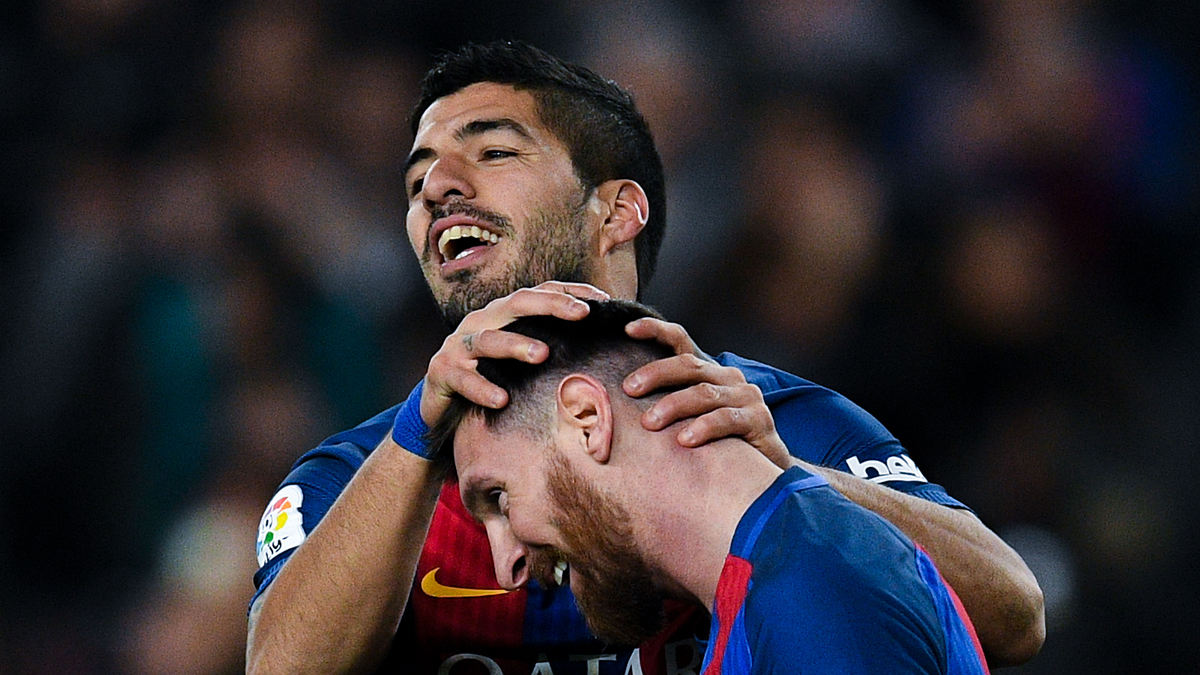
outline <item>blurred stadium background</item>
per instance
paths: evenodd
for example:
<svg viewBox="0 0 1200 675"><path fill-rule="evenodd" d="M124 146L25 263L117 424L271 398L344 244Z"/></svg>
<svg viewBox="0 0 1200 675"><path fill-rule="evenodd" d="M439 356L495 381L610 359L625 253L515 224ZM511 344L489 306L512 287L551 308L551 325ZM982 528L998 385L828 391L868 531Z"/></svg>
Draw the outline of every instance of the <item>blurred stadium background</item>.
<svg viewBox="0 0 1200 675"><path fill-rule="evenodd" d="M470 39L521 37L630 85L650 118L668 166L671 227L649 301L689 327L702 347L766 360L839 390L874 413L899 436L932 481L943 484L1026 556L1046 591L1049 631L1043 654L1014 674L1200 673L1200 600L1194 554L1200 513L1189 479L1200 458L1200 236L1198 232L1196 4L1049 0L709 0L696 2L196 0L7 0L0 9L0 293L4 322L0 345L0 674L240 673L257 518L293 459L327 434L354 424L405 395L444 335L405 240L400 166L410 143L405 117L431 53Z"/></svg>

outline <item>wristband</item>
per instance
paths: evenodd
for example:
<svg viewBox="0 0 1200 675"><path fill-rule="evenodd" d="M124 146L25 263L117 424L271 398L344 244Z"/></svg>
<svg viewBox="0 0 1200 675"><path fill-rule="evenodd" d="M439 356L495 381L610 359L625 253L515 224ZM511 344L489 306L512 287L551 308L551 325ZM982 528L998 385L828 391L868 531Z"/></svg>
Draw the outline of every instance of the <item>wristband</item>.
<svg viewBox="0 0 1200 675"><path fill-rule="evenodd" d="M395 443L406 450L422 458L429 459L435 448L430 448L426 438L429 428L421 416L420 407L424 384L423 378L412 391L397 413L392 431L392 438Z"/></svg>

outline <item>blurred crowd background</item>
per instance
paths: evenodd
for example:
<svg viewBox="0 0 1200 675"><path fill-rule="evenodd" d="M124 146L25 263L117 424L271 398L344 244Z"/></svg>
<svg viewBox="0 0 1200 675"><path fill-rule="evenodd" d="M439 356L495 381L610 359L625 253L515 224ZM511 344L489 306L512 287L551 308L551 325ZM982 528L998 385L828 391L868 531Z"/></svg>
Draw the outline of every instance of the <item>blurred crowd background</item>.
<svg viewBox="0 0 1200 675"><path fill-rule="evenodd" d="M257 519L293 460L316 442L404 398L444 336L406 240L401 169L410 141L405 118L432 53L470 39L520 37L629 85L650 119L667 165L670 225L657 278L645 298L688 327L703 348L761 359L841 391L876 415L900 438L932 481L943 484L1024 555L1046 592L1049 633L1042 655L1013 673L1200 673L1200 593L1194 554L1200 523L1190 475L1200 461L1200 234L1197 230L1197 13L1194 3L1079 0L711 0L683 2L311 0L6 0L0 8L0 384L0 674L240 673Z"/></svg>

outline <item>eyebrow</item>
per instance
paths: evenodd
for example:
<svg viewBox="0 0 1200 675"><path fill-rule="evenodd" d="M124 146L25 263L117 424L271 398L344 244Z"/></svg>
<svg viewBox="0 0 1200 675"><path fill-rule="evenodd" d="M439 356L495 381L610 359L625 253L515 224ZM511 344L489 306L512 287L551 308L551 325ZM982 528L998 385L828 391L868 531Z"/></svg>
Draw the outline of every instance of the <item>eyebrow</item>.
<svg viewBox="0 0 1200 675"><path fill-rule="evenodd" d="M527 140L534 140L524 125L510 118L497 118L473 120L454 132L453 136L456 140L461 141L495 130L504 130L511 131ZM416 164L425 160L435 157L437 153L431 148L426 146L414 150L407 158L404 168L404 176Z"/></svg>
<svg viewBox="0 0 1200 675"><path fill-rule="evenodd" d="M460 484L463 497L462 501L468 512L473 516L477 513L479 509L483 491L481 485L487 482L473 477Z"/></svg>

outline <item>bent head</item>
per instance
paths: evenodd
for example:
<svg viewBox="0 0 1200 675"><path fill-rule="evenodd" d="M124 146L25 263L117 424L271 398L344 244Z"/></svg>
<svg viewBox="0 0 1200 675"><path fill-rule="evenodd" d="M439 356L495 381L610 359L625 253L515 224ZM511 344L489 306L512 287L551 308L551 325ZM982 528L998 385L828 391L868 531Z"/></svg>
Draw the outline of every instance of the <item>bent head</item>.
<svg viewBox="0 0 1200 675"><path fill-rule="evenodd" d="M656 574L639 550L629 513L624 509L611 465L612 453L637 452L641 437L640 415L648 402L629 399L620 390L622 379L636 368L670 353L662 344L634 341L623 333L627 322L653 314L645 307L624 301L593 302L588 318L569 322L549 317L523 317L506 328L547 342L551 354L543 364L480 360L479 372L509 391L510 404L501 410L484 409L459 398L431 433L442 461L452 460L457 469L464 504L487 528L499 583L512 589L532 579L545 586L568 582L593 633L618 644L636 644L653 635L661 626L663 594Z"/></svg>
<svg viewBox="0 0 1200 675"><path fill-rule="evenodd" d="M444 56L426 76L412 119L414 145L406 166L407 230L429 284L448 322L456 325L466 313L516 289L550 280L597 282L597 270L605 256L628 249L630 261L619 282L635 290L644 286L652 276L665 225L665 200L662 164L647 125L626 90L585 68L564 61L523 43L498 42L485 45L470 44Z"/></svg>

